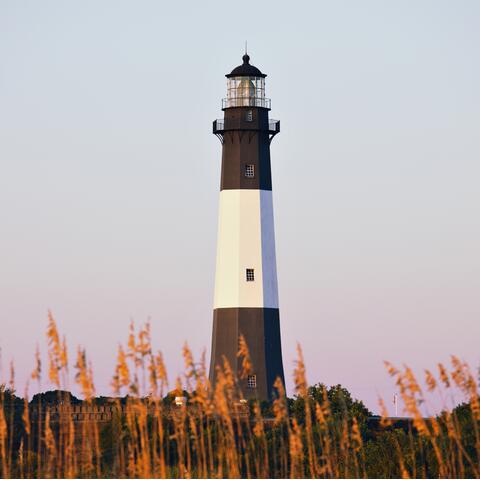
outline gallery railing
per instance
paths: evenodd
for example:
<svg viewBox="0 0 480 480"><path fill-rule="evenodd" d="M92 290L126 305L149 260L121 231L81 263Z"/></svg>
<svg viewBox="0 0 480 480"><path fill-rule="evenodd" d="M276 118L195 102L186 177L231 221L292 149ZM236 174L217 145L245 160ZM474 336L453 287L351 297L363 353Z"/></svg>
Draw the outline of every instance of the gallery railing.
<svg viewBox="0 0 480 480"><path fill-rule="evenodd" d="M238 130L246 130L265 131L272 135L279 133L280 129L280 121L278 120L270 119L267 124L263 126L259 126L253 122L250 122L241 118L235 118L231 119L220 119L214 120L213 125L213 134L222 134L227 131Z"/></svg>

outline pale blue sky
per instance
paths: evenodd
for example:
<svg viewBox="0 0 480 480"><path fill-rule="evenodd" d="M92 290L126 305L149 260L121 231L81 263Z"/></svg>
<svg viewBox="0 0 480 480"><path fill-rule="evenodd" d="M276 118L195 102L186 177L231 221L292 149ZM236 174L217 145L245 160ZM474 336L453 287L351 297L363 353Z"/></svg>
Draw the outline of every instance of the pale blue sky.
<svg viewBox="0 0 480 480"><path fill-rule="evenodd" d="M211 132L211 120L221 116L220 101L225 94L225 74L240 63L246 39L252 63L267 74L267 96L272 98L272 117L282 120L282 131L271 146L284 361L290 384L296 342L303 344L310 382L342 383L374 409L378 393L389 399L394 390L381 361L407 362L420 371L455 353L478 366L480 326L480 135L480 1L333 1L289 2L31 1L0 1L0 339L4 362L14 357L20 384L31 369L36 341L43 343L47 308L51 308L71 345L82 344L94 360L98 390L108 394L117 342L125 339L131 318L140 323L150 317L156 346L163 350L172 373L180 370L182 341L187 340L197 354L210 347L221 147Z"/></svg>

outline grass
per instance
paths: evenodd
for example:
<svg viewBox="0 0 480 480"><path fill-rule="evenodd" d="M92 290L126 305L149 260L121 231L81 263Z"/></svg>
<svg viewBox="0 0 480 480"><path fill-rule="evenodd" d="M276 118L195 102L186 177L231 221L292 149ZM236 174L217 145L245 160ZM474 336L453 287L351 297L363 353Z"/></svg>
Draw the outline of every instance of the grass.
<svg viewBox="0 0 480 480"><path fill-rule="evenodd" d="M60 336L53 316L49 313L48 330L48 379L58 391L56 403L61 405L66 413L53 420L49 408L40 401L29 403L27 391L23 399L15 396L14 367L10 369L10 382L0 390L0 475L4 478L227 478L316 478L421 477L460 478L480 476L480 406L477 382L468 365L453 356L449 367L438 364L438 372L425 371L424 389L409 367L398 368L386 362L387 372L394 379L405 408L405 415L412 419L407 429L396 428L389 417L383 401L379 400L381 429L372 431L365 422L365 418L335 404L328 395L328 389L314 391L307 385L302 351L299 347L294 376L296 396L294 400L288 399L280 380L275 383L277 394L273 404L266 406L254 401L246 408L242 402L234 373L226 361L217 373L218 380L213 390L209 385L204 355L197 364L187 344L182 348L186 372L176 380L174 391L188 395L188 403L180 407L172 406L167 373L161 353L152 351L149 324L136 332L132 324L126 346L120 346L112 382L114 415L107 424L91 420L75 423L70 412L72 398L63 392L69 388L70 368L66 342ZM460 389L467 400L461 408L446 410L436 417L424 418L420 410L427 391L442 395L452 389ZM78 349L73 367L75 383L81 391L87 405L97 404L92 367L84 350ZM247 346L242 338L239 353L243 363L240 376L248 374L251 368ZM43 373L38 350L30 381L40 383Z"/></svg>

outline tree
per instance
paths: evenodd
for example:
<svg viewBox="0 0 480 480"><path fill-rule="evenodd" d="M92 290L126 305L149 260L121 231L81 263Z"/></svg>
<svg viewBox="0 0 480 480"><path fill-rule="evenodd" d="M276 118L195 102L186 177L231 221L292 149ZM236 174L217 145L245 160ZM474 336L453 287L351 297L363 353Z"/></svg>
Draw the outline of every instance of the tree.
<svg viewBox="0 0 480 480"><path fill-rule="evenodd" d="M310 409L313 415L315 411L315 404L319 403L322 407L327 401L334 421L341 421L346 415L348 419L355 418L360 425L365 425L368 417L372 416L372 412L366 407L362 401L353 398L350 392L340 384L329 387L322 383L319 383L312 386L308 387L306 399L300 396L296 396L292 399L288 399L289 408L290 414L294 416L302 423L305 421L305 402L307 399L310 403Z"/></svg>
<svg viewBox="0 0 480 480"><path fill-rule="evenodd" d="M40 404L44 406L47 405L56 405L61 401L70 403L71 404L77 404L82 402L68 391L60 390L54 390L36 394L35 394L29 404L34 405Z"/></svg>

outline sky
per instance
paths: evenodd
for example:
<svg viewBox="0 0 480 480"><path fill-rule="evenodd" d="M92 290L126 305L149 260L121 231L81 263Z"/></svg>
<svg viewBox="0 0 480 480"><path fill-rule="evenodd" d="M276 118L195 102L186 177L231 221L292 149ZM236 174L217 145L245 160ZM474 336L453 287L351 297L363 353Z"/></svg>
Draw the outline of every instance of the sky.
<svg viewBox="0 0 480 480"><path fill-rule="evenodd" d="M309 383L342 384L375 411L378 395L390 402L396 388L384 369L383 360L408 364L419 374L456 354L478 368L480 327L480 59L480 1L264 1L247 4L227 1L43 1L1 0L0 5L0 340L5 380L8 361L14 360L19 391L32 370L36 343L44 353L47 312L50 308L73 353L76 344L85 347L94 365L97 392L109 394L118 343L127 340L129 322L151 322L154 346L164 352L171 379L182 370L181 347L186 340L198 358L204 348L210 353L221 147L211 130L212 120L222 117L221 100L226 94L226 74L240 63L246 39L251 62L267 74L266 95L272 99L271 118L280 119L282 130L272 143L272 168L283 357L290 396L297 342L303 347Z"/></svg>

